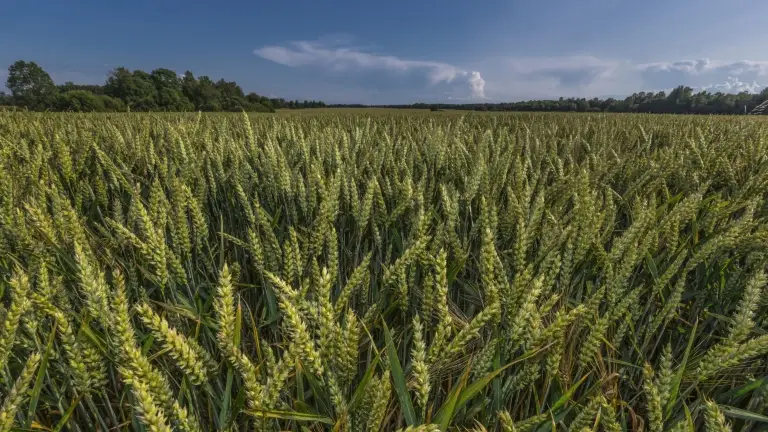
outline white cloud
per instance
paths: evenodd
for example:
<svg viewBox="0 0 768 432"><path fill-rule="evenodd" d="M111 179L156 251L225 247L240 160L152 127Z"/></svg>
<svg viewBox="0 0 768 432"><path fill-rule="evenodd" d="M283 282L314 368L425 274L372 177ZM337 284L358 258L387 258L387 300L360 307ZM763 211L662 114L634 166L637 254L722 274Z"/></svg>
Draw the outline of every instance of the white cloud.
<svg viewBox="0 0 768 432"><path fill-rule="evenodd" d="M768 61L745 60L726 62L706 59L638 64L618 59L606 59L590 56L504 58L487 61L477 68L482 71L487 82L486 91L491 99L512 100L565 97L622 97L636 92L669 90L679 85L686 85L694 88L731 93L737 93L742 91L757 92L761 90L768 74Z"/></svg>
<svg viewBox="0 0 768 432"><path fill-rule="evenodd" d="M473 96L477 98L485 98L484 90L485 82L478 71L473 71L470 75L469 79L468 79Z"/></svg>
<svg viewBox="0 0 768 432"><path fill-rule="evenodd" d="M305 67L343 75L345 79L356 80L360 88L376 88L376 99L386 94L387 101L416 99L421 100L481 100L502 101L567 97L623 97L639 91L668 91L679 85L686 85L698 90L733 93L744 91L759 92L768 78L768 61L756 60L722 61L705 58L642 63L635 63L628 60L587 55L544 57L489 57L472 64L455 64L379 54L374 50L352 46L353 37L342 35L314 41L296 41L285 44L265 46L254 51L256 55L276 63L295 68ZM391 88L382 89L378 84L382 72L386 72ZM417 83L409 78L417 77L425 82Z"/></svg>
<svg viewBox="0 0 768 432"><path fill-rule="evenodd" d="M727 93L737 93L742 91L755 92L761 91L763 86L758 82L763 81L768 74L768 61L743 60L726 62L706 58L697 60L683 60L672 62L663 62L637 65L636 69L639 71L641 79L640 83L655 88L669 88L679 85L687 85L694 88Z"/></svg>
<svg viewBox="0 0 768 432"><path fill-rule="evenodd" d="M489 59L476 67L482 71L487 82L486 92L491 99L504 100L538 99L564 97L591 97L620 94L624 93L625 89L632 89L629 80L630 64L624 61L600 58L592 56L561 56L559 57L506 57Z"/></svg>
<svg viewBox="0 0 768 432"><path fill-rule="evenodd" d="M759 84L753 80L752 83L744 82L740 81L738 77L730 77L730 75L724 83L716 84L712 84L701 87L701 90L705 90L728 93L737 93L745 91L751 93L756 93L761 91L766 85Z"/></svg>
<svg viewBox="0 0 768 432"><path fill-rule="evenodd" d="M473 99L485 99L485 82L479 71L471 71L445 63L431 61L402 59L396 56L375 54L361 49L347 46L335 46L324 41L296 41L285 45L275 45L267 46L254 50L255 54L265 59L290 67L317 66L338 72L353 72L383 70L398 74L418 73L424 75L432 85L440 84L463 83Z"/></svg>
<svg viewBox="0 0 768 432"><path fill-rule="evenodd" d="M642 64L638 65L638 70L649 72L683 72L695 75L699 75L711 73L724 72L730 73L738 75L748 73L753 73L761 76L768 75L768 61L758 61L744 60L732 62L728 62L714 61L707 58L697 60L686 60L671 62L665 62Z"/></svg>
<svg viewBox="0 0 768 432"><path fill-rule="evenodd" d="M696 74L708 69L711 69L712 65L711 61L708 59L702 59L700 60L686 60L671 62L666 62L650 63L637 65L637 69L641 71L656 72L666 72L677 71Z"/></svg>

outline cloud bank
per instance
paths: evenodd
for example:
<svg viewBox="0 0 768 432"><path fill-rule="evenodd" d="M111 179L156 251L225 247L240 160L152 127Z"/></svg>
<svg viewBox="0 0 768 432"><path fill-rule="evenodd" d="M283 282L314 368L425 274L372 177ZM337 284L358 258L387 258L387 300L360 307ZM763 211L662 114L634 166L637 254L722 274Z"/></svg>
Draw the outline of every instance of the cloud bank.
<svg viewBox="0 0 768 432"><path fill-rule="evenodd" d="M700 89L714 92L733 93L747 92L752 93L758 93L767 86L760 84L753 80L751 83L743 82L737 77L732 77L730 75L724 83L707 85Z"/></svg>
<svg viewBox="0 0 768 432"><path fill-rule="evenodd" d="M737 93L742 91L755 92L761 91L768 82L768 61L745 60L725 62L706 59L648 63L634 63L627 60L602 58L591 56L564 56L560 57L505 57L488 60L478 67L483 73L487 81L486 91L490 99L508 100L567 97L623 97L639 91L668 91L679 85L689 86L697 90L706 90L712 92Z"/></svg>
<svg viewBox="0 0 768 432"><path fill-rule="evenodd" d="M467 70L445 63L431 61L403 59L392 55L382 55L364 51L358 48L333 46L319 41L296 41L283 45L272 45L257 49L253 52L258 56L276 63L291 67L320 67L336 72L357 73L367 71L387 71L394 74L420 74L427 78L431 85L446 84L461 84L467 92L469 98L481 100L486 98L485 91L485 82L480 72Z"/></svg>
<svg viewBox="0 0 768 432"><path fill-rule="evenodd" d="M372 86L382 80L388 80L392 89L375 88L378 100L383 92L393 98L423 98L428 100L501 101L566 97L623 97L639 91L668 91L679 85L686 85L698 90L731 93L761 91L768 82L768 61L742 60L728 62L708 59L666 61L646 63L637 63L627 60L584 55L544 57L497 56L464 65L378 54L371 50L352 46L348 38L330 40L326 38L318 41L298 41L261 47L253 52L258 56L275 63L294 68L305 68L341 76L347 79L357 78L360 87Z"/></svg>

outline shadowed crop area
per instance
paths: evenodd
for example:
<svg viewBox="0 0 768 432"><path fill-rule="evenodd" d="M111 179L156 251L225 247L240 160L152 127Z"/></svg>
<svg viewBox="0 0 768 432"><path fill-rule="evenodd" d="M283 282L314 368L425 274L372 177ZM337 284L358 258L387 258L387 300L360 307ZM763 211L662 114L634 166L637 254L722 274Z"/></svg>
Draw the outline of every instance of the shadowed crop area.
<svg viewBox="0 0 768 432"><path fill-rule="evenodd" d="M313 114L250 117L244 114L0 114L0 431L454 431L759 431L768 428L768 304L766 298L768 254L768 123L759 118L575 114L421 114L332 110Z"/></svg>

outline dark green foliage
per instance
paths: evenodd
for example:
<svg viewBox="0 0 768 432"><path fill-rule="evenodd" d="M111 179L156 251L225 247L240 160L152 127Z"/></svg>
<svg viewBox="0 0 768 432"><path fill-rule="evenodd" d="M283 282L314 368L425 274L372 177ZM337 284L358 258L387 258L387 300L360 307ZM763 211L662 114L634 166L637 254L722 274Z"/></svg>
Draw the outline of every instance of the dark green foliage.
<svg viewBox="0 0 768 432"><path fill-rule="evenodd" d="M152 71L151 78L157 93L157 98L156 103L159 108L166 111L192 111L194 106L184 95L182 91L182 82L174 71L167 69L160 68Z"/></svg>
<svg viewBox="0 0 768 432"><path fill-rule="evenodd" d="M635 93L622 100L613 98L602 99L596 98L560 98L556 100L534 100L515 102L492 103L448 104L432 104L418 103L410 105L387 105L381 107L419 109L448 109L486 111L519 111L542 112L550 111L563 112L603 112L697 114L746 114L768 98L768 88L757 94L746 92L734 94L720 92L712 93L705 90L694 94L692 88L685 86L678 86L667 95L664 91ZM359 105L332 105L332 107L363 107Z"/></svg>
<svg viewBox="0 0 768 432"><path fill-rule="evenodd" d="M184 112L194 111L275 112L275 104L280 108L287 107L282 99L271 100L252 92L247 95L236 82L221 79L215 82L207 76L201 76L198 80L189 70L181 77L171 69L157 68L150 73L140 70L130 70L124 67L119 67L111 71L104 85L78 84L69 81L57 86L46 72L34 62L18 61L10 66L6 85L12 94L0 93L0 106L12 106L33 111L113 112L132 111L146 112L151 111ZM324 103L304 103L307 107L324 106ZM296 105L290 108L305 107Z"/></svg>
<svg viewBox="0 0 768 432"><path fill-rule="evenodd" d="M83 90L91 92L98 95L104 95L104 86L91 84L76 84L70 81L68 81L63 84L57 86L59 93L63 93L74 90Z"/></svg>
<svg viewBox="0 0 768 432"><path fill-rule="evenodd" d="M59 111L90 112L101 112L105 110L104 100L99 96L91 92L84 90L72 90L58 95L55 104L55 109Z"/></svg>
<svg viewBox="0 0 768 432"><path fill-rule="evenodd" d="M250 103L260 111L259 106L260 105L269 112L274 112L274 108L272 103L270 99L266 97L257 94L252 92L246 95L246 100Z"/></svg>
<svg viewBox="0 0 768 432"><path fill-rule="evenodd" d="M8 77L6 82L6 86L11 92L12 100L15 105L25 106L33 110L44 110L51 107L56 98L57 89L51 77L38 65L34 62L28 62L20 60L12 64L8 69Z"/></svg>
<svg viewBox="0 0 768 432"><path fill-rule="evenodd" d="M73 90L58 94L53 108L58 111L85 112L123 112L127 109L125 104L119 99L104 95L99 95L86 90Z"/></svg>
<svg viewBox="0 0 768 432"><path fill-rule="evenodd" d="M110 112L123 112L127 110L125 103L120 99L111 97L106 95L101 95L100 97L102 101L104 106L104 110Z"/></svg>
<svg viewBox="0 0 768 432"><path fill-rule="evenodd" d="M130 107L132 111L152 111L158 108L157 103L157 91L151 79L151 76L145 72L139 70L132 72L125 68L120 67L112 71L105 85L105 93L109 96L121 99Z"/></svg>
<svg viewBox="0 0 768 432"><path fill-rule="evenodd" d="M150 73L140 70L130 70L124 67L119 67L111 71L104 85L78 84L69 81L57 86L46 72L34 62L18 61L10 66L6 86L11 90L11 95L0 92L0 106L12 105L34 111L68 111L83 112L106 111L114 112L127 111L152 111L185 112L191 111L272 112L281 108L295 109L325 107L324 103L319 101L287 102L283 99L270 99L253 92L246 94L236 82L222 79L214 81L207 76L196 77L189 70L181 77L171 69L157 68Z"/></svg>

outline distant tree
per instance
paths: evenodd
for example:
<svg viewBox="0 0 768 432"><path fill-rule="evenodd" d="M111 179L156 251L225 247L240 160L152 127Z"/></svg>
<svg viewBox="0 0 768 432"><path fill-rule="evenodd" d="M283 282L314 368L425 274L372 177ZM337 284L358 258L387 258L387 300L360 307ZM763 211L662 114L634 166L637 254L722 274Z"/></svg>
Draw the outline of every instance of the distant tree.
<svg viewBox="0 0 768 432"><path fill-rule="evenodd" d="M57 89L49 74L34 62L28 62L20 60L12 64L8 69L8 77L6 82L6 86L11 92L13 104L26 107L32 110L44 110L52 108L56 99Z"/></svg>
<svg viewBox="0 0 768 432"><path fill-rule="evenodd" d="M125 112L127 109L126 105L121 99L115 98L105 95L99 95L102 101L104 106L104 110L108 112Z"/></svg>
<svg viewBox="0 0 768 432"><path fill-rule="evenodd" d="M186 71L181 79L181 90L183 94L190 102L197 109L199 105L199 84L193 73L190 71Z"/></svg>
<svg viewBox="0 0 768 432"><path fill-rule="evenodd" d="M270 99L263 96L260 102L263 106L264 106L271 112L275 112L275 109Z"/></svg>
<svg viewBox="0 0 768 432"><path fill-rule="evenodd" d="M100 112L105 111L104 101L100 96L85 90L72 90L58 95L56 99L55 108L60 111L87 112Z"/></svg>
<svg viewBox="0 0 768 432"><path fill-rule="evenodd" d="M272 107L270 100L253 92L246 94L245 98L249 105L248 111L255 112L273 112L275 111Z"/></svg>
<svg viewBox="0 0 768 432"><path fill-rule="evenodd" d="M222 111L221 101L220 103L221 94L214 81L207 76L202 76L198 78L199 94L196 102L196 109L204 111Z"/></svg>
<svg viewBox="0 0 768 432"><path fill-rule="evenodd" d="M261 104L264 99L263 97L254 92L251 92L245 95L245 99L250 103L256 103Z"/></svg>
<svg viewBox="0 0 768 432"><path fill-rule="evenodd" d="M98 95L104 95L104 86L100 85L88 84L76 84L70 81L68 81L63 84L57 86L59 93L63 93L74 90L86 90Z"/></svg>
<svg viewBox="0 0 768 432"><path fill-rule="evenodd" d="M272 104L273 109L280 109L287 108L287 103L285 99L281 98L273 98L269 100Z"/></svg>
<svg viewBox="0 0 768 432"><path fill-rule="evenodd" d="M149 73L142 70L130 70L124 67L119 67L111 71L104 85L80 84L69 81L57 86L51 78L40 66L33 62L17 61L10 67L6 85L12 91L10 95L0 92L0 105L15 105L33 110L105 111L226 111L271 112L289 105L284 99L271 99L253 92L246 94L236 82L222 79L215 81L205 75L198 78L188 70L182 77L170 69L158 68ZM326 106L322 101L305 101L301 103L297 100L289 102L292 108L305 108Z"/></svg>
<svg viewBox="0 0 768 432"><path fill-rule="evenodd" d="M705 90L695 93L691 87L679 86L668 93L664 92L637 92L623 99L609 98L605 99L563 98L548 100L535 100L495 103L441 104L439 109L454 109L488 111L559 111L563 112L574 111L600 112L661 113L717 114L740 114L749 113L762 102L768 100L768 88L756 94L743 91L737 94L724 93L720 92L713 94ZM427 109L431 106L422 102L408 105L378 105L382 107L398 108ZM364 107L356 103L346 105L330 105L336 107ZM309 107L325 106L323 104L310 101ZM286 102L287 107L292 108L296 107L296 101ZM763 113L768 114L768 109Z"/></svg>
<svg viewBox="0 0 768 432"><path fill-rule="evenodd" d="M105 94L112 97L121 99L132 111L151 111L157 109L157 92L150 74L143 71L137 70L133 72L123 67L119 67L111 72L105 85Z"/></svg>
<svg viewBox="0 0 768 432"><path fill-rule="evenodd" d="M246 98L242 88L233 81L231 82L221 79L214 84L219 93L219 102L222 110L234 112L241 111L251 111L253 108L250 103Z"/></svg>
<svg viewBox="0 0 768 432"><path fill-rule="evenodd" d="M150 76L157 92L156 102L159 109L165 111L191 111L195 108L192 102L183 94L183 85L182 81L174 71L168 69L160 68L152 71Z"/></svg>

